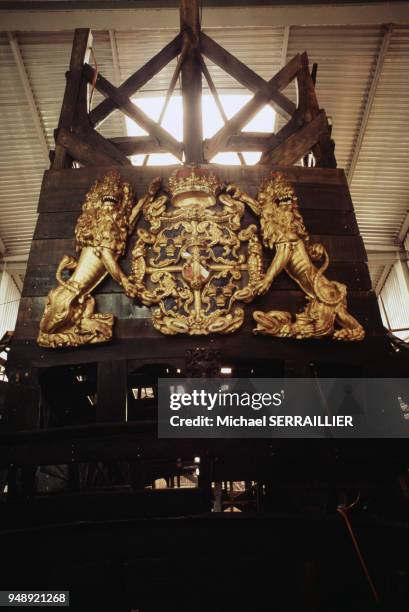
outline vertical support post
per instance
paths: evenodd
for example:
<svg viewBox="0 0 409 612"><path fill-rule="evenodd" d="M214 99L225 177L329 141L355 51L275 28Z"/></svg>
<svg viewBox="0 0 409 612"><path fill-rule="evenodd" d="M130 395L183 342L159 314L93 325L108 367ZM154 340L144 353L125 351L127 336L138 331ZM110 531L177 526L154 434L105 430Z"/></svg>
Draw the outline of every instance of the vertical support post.
<svg viewBox="0 0 409 612"><path fill-rule="evenodd" d="M66 86L59 121L58 128L63 128L69 131L73 129L76 123L79 125L84 124L88 114L87 103L87 82L83 74L83 65L88 59L92 43L92 35L90 29L87 28L75 29L71 56L69 70L66 76ZM57 144L53 163L52 167L56 169L66 167L69 163L66 150L63 146Z"/></svg>
<svg viewBox="0 0 409 612"><path fill-rule="evenodd" d="M127 365L125 360L117 361L103 361L98 363L97 386L97 422L107 422L111 423L118 422L126 422L127 416Z"/></svg>
<svg viewBox="0 0 409 612"><path fill-rule="evenodd" d="M185 159L185 163L203 163L203 137L201 101L202 87L202 76L199 49L200 24L199 13L199 0L181 0L180 9L180 22L185 44L190 42L190 45L181 69L182 79L183 114L183 124Z"/></svg>
<svg viewBox="0 0 409 612"><path fill-rule="evenodd" d="M213 507L214 512L221 512L223 511L222 502L222 497L223 493L222 488L222 484L220 481L216 481L218 482L215 482L214 493L214 509Z"/></svg>
<svg viewBox="0 0 409 612"><path fill-rule="evenodd" d="M198 479L198 487L201 491L203 496L203 501L206 507L206 511L210 511L212 506L212 482L213 464L213 460L210 456L206 455L201 457L200 468L200 473Z"/></svg>
<svg viewBox="0 0 409 612"><path fill-rule="evenodd" d="M299 111L303 120L308 124L320 111L315 90L314 82L310 73L308 57L305 52L301 55L303 67L297 74L298 111ZM318 167L335 168L337 167L333 143L331 139L329 124L327 132L320 137L319 141L312 149Z"/></svg>

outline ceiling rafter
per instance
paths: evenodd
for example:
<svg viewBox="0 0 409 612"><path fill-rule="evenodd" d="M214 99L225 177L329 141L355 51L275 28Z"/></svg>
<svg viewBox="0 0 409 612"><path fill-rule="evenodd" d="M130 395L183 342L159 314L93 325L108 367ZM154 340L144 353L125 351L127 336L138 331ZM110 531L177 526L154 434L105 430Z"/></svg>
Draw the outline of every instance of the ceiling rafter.
<svg viewBox="0 0 409 612"><path fill-rule="evenodd" d="M36 131L46 167L49 163L49 150L45 133L42 122L32 89L21 51L18 42L16 32L7 32L8 39L18 73L30 111L32 121Z"/></svg>
<svg viewBox="0 0 409 612"><path fill-rule="evenodd" d="M105 30L112 28L119 30L157 29L175 28L179 27L179 17L177 9L164 0L165 7L159 9L154 6L138 8L131 1L125 2L102 0L91 7L89 1L84 0L79 2L54 2L52 11L46 2L21 2L7 3L7 9L1 9L2 14L3 28L8 30L49 31L61 31L61 16L63 11L65 29L81 28L88 25L96 30ZM301 11L299 5L272 2L263 6L247 1L240 6L205 6L205 27L247 27L282 26L288 24L297 26L314 25L343 25L382 24L390 21L397 24L407 24L407 1L395 1L393 2L372 2L370 8L367 3L346 4L329 2L319 5L308 5L304 3Z"/></svg>
<svg viewBox="0 0 409 612"><path fill-rule="evenodd" d="M403 222L400 230L398 236L398 240L400 244L403 244L409 231L409 212L408 212Z"/></svg>
<svg viewBox="0 0 409 612"><path fill-rule="evenodd" d="M394 264L394 262L389 262L385 264L381 274L376 284L375 289L374 289L377 296L380 294L384 286L388 276Z"/></svg>
<svg viewBox="0 0 409 612"><path fill-rule="evenodd" d="M348 170L347 179L350 185L352 181L358 161L362 145L365 135L372 107L375 97L378 84L384 63L388 50L393 30L393 24L388 24L385 29L377 59L375 68L368 94L364 111L353 150L351 162Z"/></svg>
<svg viewBox="0 0 409 612"><path fill-rule="evenodd" d="M404 261L408 260L408 254L403 250L391 247L389 248L384 245L373 245L367 249L368 263L374 265L378 265L383 267L382 271L374 287L375 295L379 295L382 290L388 276L392 268L397 261Z"/></svg>
<svg viewBox="0 0 409 612"><path fill-rule="evenodd" d="M105 96L115 103L115 104L122 112L133 120L141 127L154 137L164 146L179 159L182 159L183 145L176 140L172 135L161 127L158 123L154 121L137 106L131 100L124 91L124 86L116 87L100 73L98 73L95 84L96 89ZM94 69L88 64L84 64L83 73L91 84L94 79Z"/></svg>
<svg viewBox="0 0 409 612"><path fill-rule="evenodd" d="M182 42L181 35L179 34L153 57L149 60L138 70L119 86L117 93L129 97L131 97L152 78L180 53L182 46ZM91 111L90 116L91 123L96 127L102 123L116 108L116 103L112 100L107 98Z"/></svg>

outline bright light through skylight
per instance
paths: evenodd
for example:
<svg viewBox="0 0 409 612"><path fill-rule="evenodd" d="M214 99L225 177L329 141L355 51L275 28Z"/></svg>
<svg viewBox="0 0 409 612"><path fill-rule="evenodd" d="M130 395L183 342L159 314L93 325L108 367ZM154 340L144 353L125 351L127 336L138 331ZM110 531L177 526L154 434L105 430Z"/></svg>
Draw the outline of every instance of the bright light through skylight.
<svg viewBox="0 0 409 612"><path fill-rule="evenodd" d="M161 125L178 141L183 141L183 119L182 100L181 96L175 95L170 100ZM224 124L212 95L202 95L203 128L204 138L211 138ZM266 106L241 130L245 132L259 132L270 133L274 131L275 112L271 107ZM133 99L134 103L147 115L152 119L158 121L164 102L164 96ZM220 99L226 114L229 119L253 97L248 94L221 94ZM168 165L180 163L175 156L169 153L162 153L149 155L149 165ZM240 163L236 153L224 152L216 155L211 161L215 163L235 165ZM144 136L148 134L127 116L126 118L127 131L129 136ZM243 152L244 159L248 165L257 163L260 157L260 152ZM145 155L136 155L131 158L134 165L142 165Z"/></svg>

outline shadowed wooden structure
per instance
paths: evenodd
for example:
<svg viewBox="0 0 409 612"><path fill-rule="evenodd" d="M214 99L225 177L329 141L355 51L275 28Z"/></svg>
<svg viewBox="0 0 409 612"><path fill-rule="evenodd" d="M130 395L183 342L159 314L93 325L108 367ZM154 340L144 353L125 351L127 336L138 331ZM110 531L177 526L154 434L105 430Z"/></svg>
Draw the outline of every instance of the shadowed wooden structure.
<svg viewBox="0 0 409 612"><path fill-rule="evenodd" d="M321 446L301 448L291 441L247 440L157 440L155 401L132 407L134 389L156 389L158 376L214 374L224 365L232 368L236 376L339 377L404 376L408 357L397 353L385 334L368 271L366 255L343 170L337 169L331 132L324 110L319 108L306 53L298 54L267 82L200 30L198 1L181 0L181 33L117 88L88 63L93 37L88 29L76 30L59 124L55 132L55 146L50 169L45 172L38 205L39 216L31 248L18 318L8 365L9 390L4 422L3 446L0 467L8 483L9 508L3 511L4 520L15 526L24 523L26 508L20 499L37 494L38 466L66 466L59 475L68 494L63 522L80 516L95 503L92 491L83 503L74 496L98 482L98 465L115 465L114 473L103 468L102 484L126 487L127 501L99 498L95 520L106 519L113 511L119 518L173 516L208 512L219 484L223 483L224 507L240 506L268 512L280 509L276 494L310 477L298 471L300 462L313 474L331 512L336 512L337 489L359 486L376 487L402 473L401 447L396 445L383 472L370 470L367 456L377 456L376 447L353 445L341 448L334 440L320 440ZM293 184L310 237L324 245L331 257L330 278L348 286L348 310L365 326L366 338L360 343L335 342L331 339L303 340L254 336L250 308L242 328L229 336L164 336L152 328L150 310L127 298L119 285L107 277L94 293L99 311L115 314L114 340L106 344L56 350L41 348L35 343L46 297L55 284L55 271L63 255L75 255L74 229L86 193L95 180L116 168L140 197L156 175L166 180L176 167L147 167L149 154L168 151L183 163L195 163L212 170L223 182L233 182L254 197L263 179L278 170ZM173 59L178 58L158 123L152 120L132 102L132 96ZM227 120L205 61L210 60L255 94L233 118ZM257 298L252 304L255 308L300 311L305 304L305 296L288 276L281 273L266 296ZM106 139L95 130L111 113L118 109L145 130L148 136ZM202 75L207 81L225 124L213 137L203 140L201 109ZM180 75L183 100L184 141L180 143L160 125ZM268 103L287 121L277 133L244 133L240 130ZM241 166L223 166L210 163L217 152L237 152ZM202 458L196 488L180 489L180 479L195 474L194 457ZM254 166L245 166L243 151L261 151L260 162ZM33 525L48 521L53 509L44 520L41 501L30 515ZM246 484L241 500L226 483L243 480ZM297 104L282 92L293 80L297 86ZM134 236L120 265L129 273ZM90 95L95 88L106 98L90 110ZM145 154L144 166L133 167L128 156ZM167 492L152 491L159 478L167 479ZM85 381L81 397L71 393L74 385ZM72 408L77 401L78 415Z"/></svg>

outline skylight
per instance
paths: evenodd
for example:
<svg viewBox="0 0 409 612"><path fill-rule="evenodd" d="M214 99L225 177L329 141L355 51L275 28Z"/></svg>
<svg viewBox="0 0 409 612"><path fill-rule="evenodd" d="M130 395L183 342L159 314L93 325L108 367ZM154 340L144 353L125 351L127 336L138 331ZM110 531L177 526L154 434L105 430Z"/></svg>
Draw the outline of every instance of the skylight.
<svg viewBox="0 0 409 612"><path fill-rule="evenodd" d="M170 100L161 125L178 141L183 141L183 117L182 96L174 95ZM205 93L202 97L203 131L204 138L211 138L224 124L216 105L212 96ZM271 107L266 106L241 130L245 132L259 132L270 133L274 131L275 113ZM133 98L134 103L147 115L156 122L159 117L165 100L164 96ZM251 94L220 94L220 99L226 114L229 119L235 115L239 109L251 99ZM169 165L181 163L176 157L169 153L156 153L149 156L148 165ZM230 152L217 153L210 162L222 164L236 165L240 164L237 154ZM148 134L132 120L126 116L126 124L128 136L144 136ZM247 164L252 165L258 162L260 156L260 152L251 151L242 153ZM131 157L133 165L142 165L145 155L141 154Z"/></svg>

